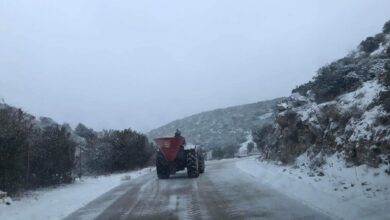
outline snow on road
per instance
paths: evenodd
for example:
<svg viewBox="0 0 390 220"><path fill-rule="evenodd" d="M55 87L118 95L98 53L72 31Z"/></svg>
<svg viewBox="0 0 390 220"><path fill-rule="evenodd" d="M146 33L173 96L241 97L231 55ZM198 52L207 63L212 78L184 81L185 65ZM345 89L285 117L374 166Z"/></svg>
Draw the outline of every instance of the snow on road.
<svg viewBox="0 0 390 220"><path fill-rule="evenodd" d="M273 188L256 196L250 200L255 207L265 205L262 201L262 194L267 193L274 196L280 209L283 204L283 199L270 191L275 190L301 203L336 219L390 219L390 214L387 209L390 205L390 176L384 173L385 166L374 169L363 166L346 168L341 159L335 155L326 159L326 164L319 170L313 173L308 167L308 158L304 156L299 157L295 166L281 166L274 163L258 161L255 157L228 160L212 161L208 162L208 171L198 179L189 179L179 176L168 181L159 181L152 175L145 177L154 186L146 184L141 179L131 180L154 171L150 168L128 173L105 176L94 178L90 177L69 185L48 189L30 192L28 196L23 197L9 205L0 204L0 219L13 220L29 220L62 219L82 207L86 207L91 213L81 213L83 217L88 214L91 219L95 218L115 201L117 202L116 206L128 206L130 201L134 202L139 200L132 198L141 192L142 188L149 187L144 193L151 193L146 197L153 200L136 203L133 214L143 210L143 205L156 204L157 215L166 213L159 213L163 208L159 202L169 201L168 210L186 210L186 203L185 198L198 195L197 199L207 203L214 201L230 201L233 194L240 198L244 196L244 200L234 200L235 208L248 210L256 214L253 210L243 207L237 203L248 204L249 199L243 190L234 194L232 190L251 183L257 185L262 189ZM101 201L92 211L85 205L109 191L117 195L106 195L112 199ZM210 201L210 191L214 192L221 186L227 186L224 190L219 192L220 197ZM297 204L285 201L285 210ZM196 187L191 186L196 183L203 185L203 192ZM118 196L122 196L125 200L124 204L118 202ZM166 199L155 201L156 195ZM138 186L141 188L132 190L132 186ZM181 195L179 203L178 197L172 197L173 195ZM124 189L115 188L119 184ZM112 192L113 187L120 191ZM234 165L239 169L234 172ZM131 216L129 212L123 214ZM268 201L272 197L266 197ZM232 175L225 175L231 172ZM130 184L120 184L125 182ZM215 188L211 187L215 183Z"/></svg>
<svg viewBox="0 0 390 220"><path fill-rule="evenodd" d="M135 178L151 172L153 168L146 168L141 170L126 173L103 176L82 178L82 180L78 180L73 184L29 192L27 195L10 204L12 205L0 204L0 220L48 220L61 219L98 197L104 193L126 181L130 181Z"/></svg>
<svg viewBox="0 0 390 220"><path fill-rule="evenodd" d="M335 155L326 159L327 163L323 166L322 173L313 173L307 166L307 160L304 156L299 158L296 166L280 166L273 163L260 161L253 157L237 161L236 166L243 171L255 178L260 182L270 186L276 190L311 207L336 218L345 219L390 219L390 213L387 208L390 207L390 176L383 172L387 167L371 168L364 165L358 167L346 168L341 159Z"/></svg>
<svg viewBox="0 0 390 220"><path fill-rule="evenodd" d="M147 219L223 219L227 220L234 219L267 219L271 220L288 219L301 219L326 220L330 217L319 212L266 186L256 179L237 168L235 163L242 159L228 159L224 160L212 161L206 163L206 171L197 178L188 178L185 171L178 172L169 179L162 180L157 178L156 174L146 175L115 188L97 199L68 216L63 220L99 220L116 219L120 220ZM110 205L106 206L106 201L111 201ZM96 209L101 212L96 215Z"/></svg>

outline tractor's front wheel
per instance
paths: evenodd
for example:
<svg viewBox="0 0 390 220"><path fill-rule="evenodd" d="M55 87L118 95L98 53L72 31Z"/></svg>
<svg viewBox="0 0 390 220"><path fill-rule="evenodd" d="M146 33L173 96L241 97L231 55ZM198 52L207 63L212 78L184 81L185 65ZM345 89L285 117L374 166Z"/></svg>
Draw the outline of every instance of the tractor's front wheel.
<svg viewBox="0 0 390 220"><path fill-rule="evenodd" d="M198 177L199 175L198 159L197 152L194 150L192 150L187 153L187 171L188 177L193 178Z"/></svg>
<svg viewBox="0 0 390 220"><path fill-rule="evenodd" d="M168 179L170 174L169 166L166 160L165 159L163 154L159 151L158 150L156 157L156 165L157 175L159 179Z"/></svg>

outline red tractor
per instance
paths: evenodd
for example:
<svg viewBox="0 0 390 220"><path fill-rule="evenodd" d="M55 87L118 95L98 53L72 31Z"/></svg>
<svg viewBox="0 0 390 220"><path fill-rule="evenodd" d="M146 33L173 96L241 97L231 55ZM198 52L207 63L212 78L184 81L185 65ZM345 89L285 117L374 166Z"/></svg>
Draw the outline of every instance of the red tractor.
<svg viewBox="0 0 390 220"><path fill-rule="evenodd" d="M203 153L201 149L197 146L193 145L186 145L183 137L180 136L176 137L172 137L160 138L154 139L158 147L156 158L156 167L158 178L163 179L167 179L172 174L174 174L178 171L183 170L187 168L188 177L194 178L199 176L199 174L205 172L205 165Z"/></svg>

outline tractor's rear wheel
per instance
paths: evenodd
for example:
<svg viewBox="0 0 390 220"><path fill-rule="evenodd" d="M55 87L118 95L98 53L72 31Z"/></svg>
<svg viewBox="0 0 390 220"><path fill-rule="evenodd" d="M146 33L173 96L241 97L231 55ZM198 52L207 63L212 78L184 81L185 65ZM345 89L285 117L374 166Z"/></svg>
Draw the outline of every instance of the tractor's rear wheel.
<svg viewBox="0 0 390 220"><path fill-rule="evenodd" d="M198 157L197 152L194 150L190 150L192 151L188 151L187 156L187 171L188 177L193 178L197 177L199 176Z"/></svg>
<svg viewBox="0 0 390 220"><path fill-rule="evenodd" d="M156 156L156 166L157 174L159 179L168 179L170 174L169 166L167 161L165 159L163 154L159 151Z"/></svg>
<svg viewBox="0 0 390 220"><path fill-rule="evenodd" d="M204 173L205 169L205 164L204 155L203 157L202 153L197 153L199 154L198 159L199 173Z"/></svg>

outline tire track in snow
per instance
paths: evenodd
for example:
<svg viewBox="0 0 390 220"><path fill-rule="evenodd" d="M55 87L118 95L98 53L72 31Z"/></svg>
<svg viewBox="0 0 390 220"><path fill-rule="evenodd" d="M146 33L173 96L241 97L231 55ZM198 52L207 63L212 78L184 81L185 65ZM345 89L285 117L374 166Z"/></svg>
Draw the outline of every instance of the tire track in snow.
<svg viewBox="0 0 390 220"><path fill-rule="evenodd" d="M137 193L137 197L135 201L130 207L126 208L127 210L122 211L122 213L120 219L122 220L127 219L127 217L137 206L142 200L145 196L145 190L152 184L152 180L150 180L145 183L147 184L143 184L140 189L138 195ZM153 187L152 188L153 190Z"/></svg>
<svg viewBox="0 0 390 220"><path fill-rule="evenodd" d="M200 177L197 179L191 179L193 180L191 185L192 185L191 189L191 193L189 196L189 197L186 202L187 204L186 210L187 210L185 214L185 219L191 219L195 220L202 219L201 207L200 203L200 199L198 187L198 181Z"/></svg>

